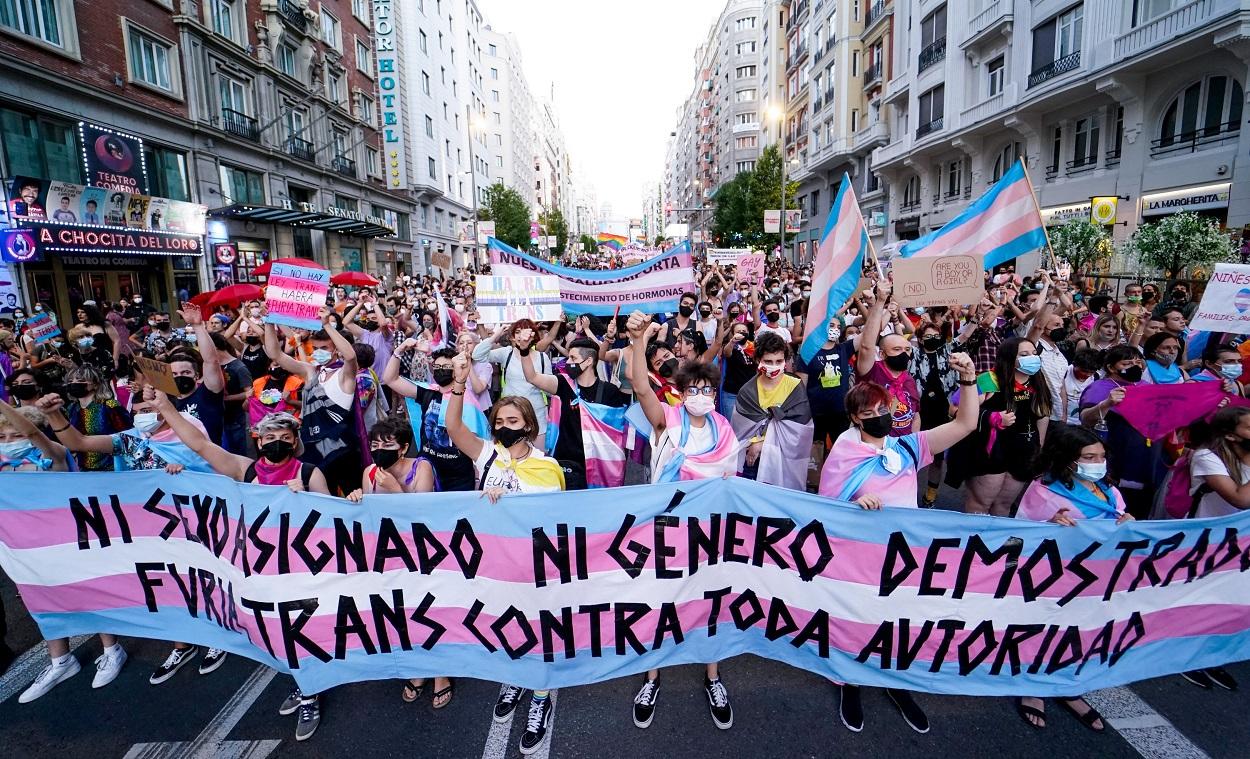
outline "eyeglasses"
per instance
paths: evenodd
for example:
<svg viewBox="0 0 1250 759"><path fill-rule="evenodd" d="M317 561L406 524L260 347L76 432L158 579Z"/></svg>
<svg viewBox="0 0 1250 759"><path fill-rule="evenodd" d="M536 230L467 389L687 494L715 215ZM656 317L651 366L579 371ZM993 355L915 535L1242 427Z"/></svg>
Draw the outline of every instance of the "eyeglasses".
<svg viewBox="0 0 1250 759"><path fill-rule="evenodd" d="M692 398L700 395L709 396L714 396L716 392L716 388L713 386L702 386L700 387L688 387L684 392L684 396Z"/></svg>

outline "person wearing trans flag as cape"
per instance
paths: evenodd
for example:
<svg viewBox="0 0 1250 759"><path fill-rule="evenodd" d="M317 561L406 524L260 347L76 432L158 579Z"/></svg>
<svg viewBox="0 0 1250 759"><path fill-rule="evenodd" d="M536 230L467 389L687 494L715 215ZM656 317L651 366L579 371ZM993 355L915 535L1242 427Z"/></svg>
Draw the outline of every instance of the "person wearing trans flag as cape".
<svg viewBox="0 0 1250 759"><path fill-rule="evenodd" d="M733 476L737 472L741 446L729 421L714 410L721 373L714 365L692 362L679 368L673 375L674 385L682 400L681 405L673 406L661 401L655 393L644 391L636 394L647 421L652 426L652 483L671 482ZM646 356L647 344L662 328L640 311L634 311L627 323L631 351L628 361L634 387L646 389L648 380ZM714 724L721 730L733 727L733 713L727 690L719 678L718 661L706 664L705 692ZM633 712L634 724L640 728L648 728L653 718L659 691L658 670L650 670L634 701Z"/></svg>
<svg viewBox="0 0 1250 759"><path fill-rule="evenodd" d="M900 436L894 435L894 399L887 388L870 381L861 381L846 396L846 410L852 426L835 441L822 469L819 495L857 504L867 510L895 507L918 508L918 471L932 463L934 455L946 450L976 430L979 416L979 396L971 390L977 384L973 360L966 353L952 353L947 364L958 373L960 386L970 390L961 393L955 420L931 429ZM841 692L839 711L842 723L852 732L860 732L865 726L859 686L839 683ZM887 688L886 693L910 727L920 733L928 733L930 721L908 691Z"/></svg>
<svg viewBox="0 0 1250 759"><path fill-rule="evenodd" d="M756 360L759 364L759 375L740 387L731 421L737 437L751 441L744 453L744 477L793 490L805 491L808 467L814 432L810 406L804 385L797 377L785 373L785 366L791 356L789 344L774 332L767 332L757 338L755 345Z"/></svg>

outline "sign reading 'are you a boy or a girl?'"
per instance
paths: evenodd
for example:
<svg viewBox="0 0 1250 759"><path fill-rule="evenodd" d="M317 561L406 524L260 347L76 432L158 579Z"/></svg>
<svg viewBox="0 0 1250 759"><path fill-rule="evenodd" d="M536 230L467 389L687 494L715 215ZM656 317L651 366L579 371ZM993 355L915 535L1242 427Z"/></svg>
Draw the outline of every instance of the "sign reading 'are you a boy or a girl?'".
<svg viewBox="0 0 1250 759"><path fill-rule="evenodd" d="M267 322L298 328L314 330L321 328L320 310L324 307L330 283L330 274L328 270L282 264L274 264L267 280L266 293Z"/></svg>

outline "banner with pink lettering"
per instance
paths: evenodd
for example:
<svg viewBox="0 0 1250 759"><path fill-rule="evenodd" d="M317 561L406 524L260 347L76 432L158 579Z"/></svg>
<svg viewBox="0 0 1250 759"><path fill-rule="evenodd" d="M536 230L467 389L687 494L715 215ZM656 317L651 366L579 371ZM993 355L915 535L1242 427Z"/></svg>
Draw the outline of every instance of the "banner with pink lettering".
<svg viewBox="0 0 1250 759"><path fill-rule="evenodd" d="M330 274L328 270L284 264L274 264L268 277L265 291L266 301L266 322L299 328L316 330L321 328L320 309L325 307L330 281Z"/></svg>
<svg viewBox="0 0 1250 759"><path fill-rule="evenodd" d="M0 496L0 560L47 639L96 632L184 641L225 649L292 674L306 693L360 680L451 675L548 688L587 684L681 663L702 663L750 652L850 683L950 694L1067 696L1165 674L1225 664L1250 657L1250 539L1250 515L1179 522L1080 521L1076 527L928 510L886 508L877 512L736 478L550 495L506 495L494 506L472 493L366 496L362 503L191 473L9 473Z"/></svg>
<svg viewBox="0 0 1250 759"><path fill-rule="evenodd" d="M1214 271L1206 284L1202 299L1189 324L1192 330L1238 334L1250 334L1250 265L1242 264L1221 263L1215 265Z"/></svg>

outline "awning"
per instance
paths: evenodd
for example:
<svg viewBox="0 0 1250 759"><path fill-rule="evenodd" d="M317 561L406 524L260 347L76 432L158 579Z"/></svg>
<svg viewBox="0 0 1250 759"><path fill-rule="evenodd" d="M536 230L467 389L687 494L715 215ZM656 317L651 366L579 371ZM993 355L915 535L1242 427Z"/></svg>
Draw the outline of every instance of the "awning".
<svg viewBox="0 0 1250 759"><path fill-rule="evenodd" d="M270 223L334 232L344 235L363 237L383 237L395 235L395 231L377 222L328 213L255 205L235 204L230 206L209 210L208 218L246 220L255 222Z"/></svg>

